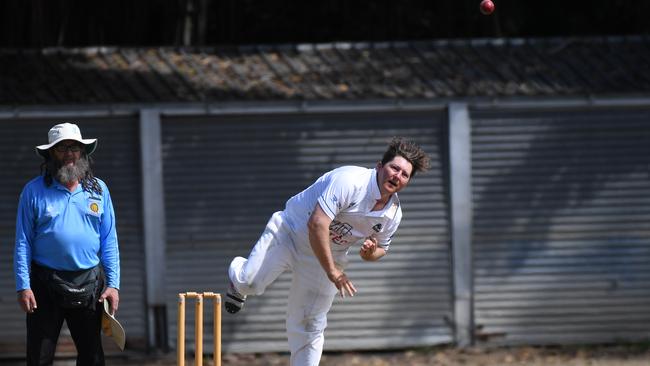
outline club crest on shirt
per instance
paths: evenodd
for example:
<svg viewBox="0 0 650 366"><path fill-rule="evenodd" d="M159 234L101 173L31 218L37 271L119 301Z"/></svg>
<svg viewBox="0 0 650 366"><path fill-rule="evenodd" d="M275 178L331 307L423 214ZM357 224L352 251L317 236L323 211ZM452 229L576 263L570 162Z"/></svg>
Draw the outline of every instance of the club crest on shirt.
<svg viewBox="0 0 650 366"><path fill-rule="evenodd" d="M382 228L382 224L380 223L377 224L372 227L372 228L374 231L379 233L380 232Z"/></svg>
<svg viewBox="0 0 650 366"><path fill-rule="evenodd" d="M99 207L97 203L93 202L89 205L90 210L94 213L98 213L99 209Z"/></svg>
<svg viewBox="0 0 650 366"><path fill-rule="evenodd" d="M334 243L340 245L346 244L348 241L343 238L349 234L353 227L349 224L335 220L330 224L329 230L330 232L330 240Z"/></svg>

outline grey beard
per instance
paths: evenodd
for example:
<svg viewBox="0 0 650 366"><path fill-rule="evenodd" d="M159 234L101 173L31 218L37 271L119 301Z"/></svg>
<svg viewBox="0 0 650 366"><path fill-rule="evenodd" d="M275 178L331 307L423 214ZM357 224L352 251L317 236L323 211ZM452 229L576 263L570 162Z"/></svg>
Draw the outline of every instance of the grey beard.
<svg viewBox="0 0 650 366"><path fill-rule="evenodd" d="M88 160L84 158L80 158L76 163L70 166L69 165L57 167L55 175L56 180L63 184L68 184L73 183L77 181L80 182L85 176L89 168Z"/></svg>

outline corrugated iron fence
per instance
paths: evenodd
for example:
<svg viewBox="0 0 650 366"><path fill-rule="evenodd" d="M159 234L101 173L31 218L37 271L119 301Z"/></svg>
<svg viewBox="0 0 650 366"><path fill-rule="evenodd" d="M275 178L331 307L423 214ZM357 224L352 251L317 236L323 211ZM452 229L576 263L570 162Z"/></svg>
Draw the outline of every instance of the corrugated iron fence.
<svg viewBox="0 0 650 366"><path fill-rule="evenodd" d="M474 215L473 249L475 292L475 321L480 341L492 344L548 344L606 342L649 339L650 331L650 212L650 110L584 109L558 112L528 110L477 112L472 115L472 168Z"/></svg>
<svg viewBox="0 0 650 366"><path fill-rule="evenodd" d="M165 273L146 271L143 218L150 214L141 194L139 143L151 137L139 135L137 111L127 117L111 114L68 111L65 120L78 121L85 136L100 138L96 174L107 181L115 202L123 263L122 303L119 315L127 330L129 346L139 349L152 342L157 331L146 295L147 278L162 276L167 312L165 323L171 346L175 343L176 293L183 291L225 291L228 262L236 255L247 255L272 212L282 209L285 201L327 170L342 165L374 166L392 135L412 136L432 155L433 170L418 176L403 193L404 219L389 255L378 263L362 263L353 252L349 272L361 292L354 299L337 300L330 313L325 346L327 350L394 348L473 342L486 345L580 343L647 340L650 336L650 167L650 109L638 107L477 107L462 105L468 136L449 136L450 119L445 108L398 108L343 110L260 112L224 113L185 113L181 107L172 112L160 111L160 136L156 142L161 151L165 215L164 237ZM6 157L1 197L0 236L5 244L0 247L1 321L0 348L4 354L20 355L24 342L24 318L15 301L12 258L16 205L21 186L39 170L33 147L45 141L47 129L60 119L5 117L0 153ZM290 274L284 274L262 297L251 298L243 314L223 317L224 350L228 352L286 351L284 321ZM468 267L460 267L453 251L460 239L451 234L457 226L452 215L462 205L469 208ZM450 149L464 145L472 156L464 162L469 172L465 181L450 178ZM470 290L468 307L454 307L456 290L461 286ZM467 184L468 197L452 198L451 186ZM471 319L460 330L459 319Z"/></svg>

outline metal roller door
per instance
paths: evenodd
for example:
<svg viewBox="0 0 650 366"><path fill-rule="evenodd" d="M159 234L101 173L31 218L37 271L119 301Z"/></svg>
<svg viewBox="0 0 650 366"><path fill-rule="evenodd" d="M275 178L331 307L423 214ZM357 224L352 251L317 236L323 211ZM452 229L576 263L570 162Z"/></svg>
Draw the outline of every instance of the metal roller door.
<svg viewBox="0 0 650 366"><path fill-rule="evenodd" d="M94 158L94 173L108 184L116 212L118 236L121 254L121 275L120 308L118 316L126 331L128 347L142 347L146 338L143 281L137 280L144 277L141 227L138 129L137 121L125 119L91 119L65 118L60 121L75 121L80 127L85 138L99 138L99 143ZM16 299L13 265L13 255L16 213L19 195L25 183L39 174L39 167L42 160L34 153L34 146L47 142L47 131L60 119L11 120L1 121L6 132L0 136L0 154L5 157L5 168L0 170L1 189L0 196L0 239L5 245L0 246L0 285L2 292L0 299L0 323L4 326L0 335L0 354L6 357L23 357L25 347L25 314L19 309ZM65 325L59 341L60 355L67 352L74 352L74 346ZM109 340L105 344L107 353L119 351Z"/></svg>
<svg viewBox="0 0 650 366"><path fill-rule="evenodd" d="M537 344L588 343L647 340L650 323L650 198L650 110L593 109L585 110L473 112L472 117L472 147L474 214L475 318L478 342L492 344Z"/></svg>
<svg viewBox="0 0 650 366"><path fill-rule="evenodd" d="M428 173L419 175L400 196L404 209L404 218L388 256L376 264L361 263L355 251L351 249L349 273L359 290L359 295L343 301L337 300L329 314L325 348L332 350L431 345L452 342L452 331L445 319L452 318L448 220L442 144L444 113L385 113L264 115L167 118L162 122L165 198L168 246L168 302L171 338L175 340L177 293L185 291L226 291L227 267L234 256L247 256L273 212L284 208L285 201L328 170L343 165L375 167L392 135L402 135L414 138L433 156L433 169ZM290 275L284 274L260 297L251 297L242 313L235 316L223 314L223 351L239 352L286 351L285 314ZM192 342L193 311L188 310L188 342ZM206 324L212 321L212 314L206 311ZM206 343L212 337L206 333Z"/></svg>

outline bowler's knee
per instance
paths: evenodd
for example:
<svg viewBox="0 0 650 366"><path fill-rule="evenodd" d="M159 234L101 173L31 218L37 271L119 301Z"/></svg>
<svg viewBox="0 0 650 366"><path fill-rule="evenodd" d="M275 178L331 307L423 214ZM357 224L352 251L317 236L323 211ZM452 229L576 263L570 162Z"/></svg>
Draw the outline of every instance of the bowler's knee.
<svg viewBox="0 0 650 366"><path fill-rule="evenodd" d="M235 286L242 294L249 295L261 295L265 289L263 284L253 276L249 275L244 269L235 274L234 278ZM233 279L233 276L230 278Z"/></svg>
<svg viewBox="0 0 650 366"><path fill-rule="evenodd" d="M312 340L317 338L322 335L326 327L327 323L326 319L321 316L313 316L309 317L305 317L301 319L287 319L287 332L294 337L304 339L308 343Z"/></svg>

